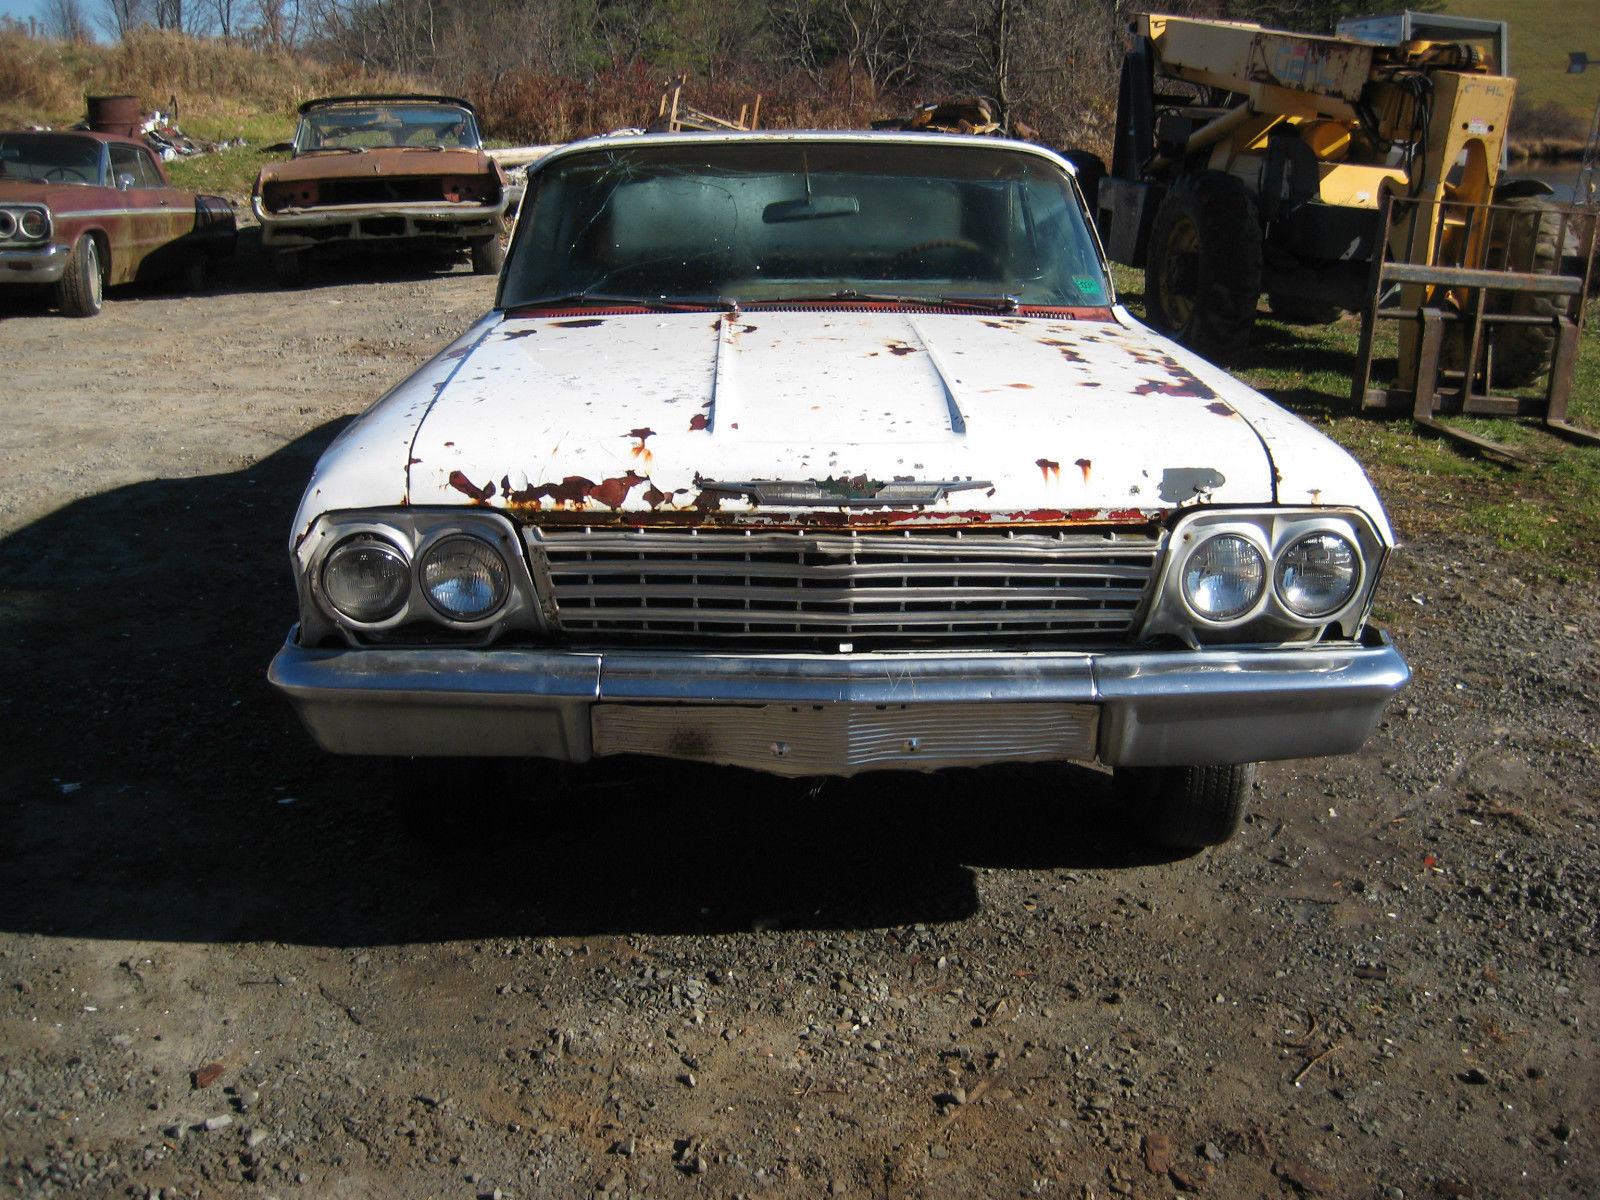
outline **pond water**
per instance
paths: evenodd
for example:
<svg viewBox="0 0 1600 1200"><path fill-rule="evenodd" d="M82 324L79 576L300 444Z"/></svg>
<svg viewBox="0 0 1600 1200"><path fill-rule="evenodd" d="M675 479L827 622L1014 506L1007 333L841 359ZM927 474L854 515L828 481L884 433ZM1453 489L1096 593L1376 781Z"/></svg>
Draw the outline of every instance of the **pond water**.
<svg viewBox="0 0 1600 1200"><path fill-rule="evenodd" d="M1512 165L1506 175L1511 178L1537 178L1551 185L1556 191L1555 199L1562 203L1574 203L1580 163L1576 160L1539 161L1531 160Z"/></svg>

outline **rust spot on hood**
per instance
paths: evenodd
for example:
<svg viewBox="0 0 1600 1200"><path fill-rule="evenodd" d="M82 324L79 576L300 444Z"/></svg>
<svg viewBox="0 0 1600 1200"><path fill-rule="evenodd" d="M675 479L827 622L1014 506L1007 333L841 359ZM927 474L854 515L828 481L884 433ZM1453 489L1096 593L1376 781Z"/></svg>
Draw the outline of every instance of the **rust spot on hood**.
<svg viewBox="0 0 1600 1200"><path fill-rule="evenodd" d="M488 501L496 494L495 484L491 481L480 487L472 482L461 470L453 470L448 477L449 486L481 503Z"/></svg>
<svg viewBox="0 0 1600 1200"><path fill-rule="evenodd" d="M901 341L897 341L888 343L887 348L891 354L898 356L904 356L917 352L917 348Z"/></svg>
<svg viewBox="0 0 1600 1200"><path fill-rule="evenodd" d="M1023 382L1015 382L1006 386L1014 389L1025 390L1033 390L1034 384Z"/></svg>
<svg viewBox="0 0 1600 1200"><path fill-rule="evenodd" d="M1215 414L1222 416L1233 416L1237 415L1236 411L1229 405L1225 402L1217 401L1206 406L1207 410Z"/></svg>
<svg viewBox="0 0 1600 1200"><path fill-rule="evenodd" d="M1035 462L1041 471L1041 475L1046 482L1059 481L1060 465L1058 461L1041 458Z"/></svg>
<svg viewBox="0 0 1600 1200"><path fill-rule="evenodd" d="M580 318L552 322L552 326L566 328L591 328L599 326L605 323L603 318Z"/></svg>
<svg viewBox="0 0 1600 1200"><path fill-rule="evenodd" d="M689 427L689 431L703 431L707 429L709 424L709 419L707 413L696 413L690 418Z"/></svg>
<svg viewBox="0 0 1600 1200"><path fill-rule="evenodd" d="M1092 468L1092 461L1086 458L1081 458L1075 461L1074 465L1080 468L1085 485L1089 482Z"/></svg>
<svg viewBox="0 0 1600 1200"><path fill-rule="evenodd" d="M641 459L648 466L653 456L647 447L647 441L656 432L648 428L637 428L630 431L627 436L637 439L637 444L631 448L631 454L636 459Z"/></svg>
<svg viewBox="0 0 1600 1200"><path fill-rule="evenodd" d="M558 506L571 506L582 510L591 500L607 508L620 508L632 490L648 480L644 477L630 470L623 475L596 482L580 476L567 476L559 482L534 485L506 493L507 503L539 509L547 499Z"/></svg>

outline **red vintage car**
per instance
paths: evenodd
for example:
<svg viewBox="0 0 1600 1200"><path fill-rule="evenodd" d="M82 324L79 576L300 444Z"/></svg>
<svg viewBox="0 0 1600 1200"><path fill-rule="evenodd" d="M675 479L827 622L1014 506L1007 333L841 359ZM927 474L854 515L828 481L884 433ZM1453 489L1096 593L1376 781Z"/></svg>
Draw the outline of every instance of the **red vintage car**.
<svg viewBox="0 0 1600 1200"><path fill-rule="evenodd" d="M173 187L153 151L136 139L94 132L0 131L0 285L51 285L56 306L70 316L91 316L101 311L103 288L163 275L178 276L196 291L203 284L208 260L232 253L236 239L234 211L224 198L197 194Z"/></svg>

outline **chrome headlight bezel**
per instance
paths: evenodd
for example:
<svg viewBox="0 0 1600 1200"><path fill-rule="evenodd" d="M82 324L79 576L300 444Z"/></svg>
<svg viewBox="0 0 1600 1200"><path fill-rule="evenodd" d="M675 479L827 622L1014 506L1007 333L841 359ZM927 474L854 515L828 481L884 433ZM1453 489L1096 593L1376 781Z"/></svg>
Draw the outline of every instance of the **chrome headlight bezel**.
<svg viewBox="0 0 1600 1200"><path fill-rule="evenodd" d="M53 231L53 221L48 207L41 204L7 204L0 207L0 242L9 245L33 245L47 242ZM36 218L39 223L39 232L29 232L25 226L29 218Z"/></svg>
<svg viewBox="0 0 1600 1200"><path fill-rule="evenodd" d="M1239 641L1259 631L1262 641L1304 640L1336 626L1346 637L1358 637L1370 610L1372 593L1389 548L1372 521L1356 509L1264 509L1260 510L1201 510L1186 514L1176 522L1167 540L1158 580L1142 633L1142 637L1175 636L1194 646L1208 640ZM1249 609L1225 619L1212 619L1195 610L1185 593L1183 578L1192 555L1213 538L1230 533L1252 544L1263 557L1265 572L1261 593ZM1297 613L1284 601L1279 585L1281 556L1295 544L1318 533L1331 533L1347 541L1356 551L1357 581L1345 601L1328 612L1308 616Z"/></svg>
<svg viewBox="0 0 1600 1200"><path fill-rule="evenodd" d="M320 515L292 551L301 601L301 639L310 644L335 635L355 645L387 640L403 627L434 628L471 645L486 644L510 629L539 631L547 628L517 528L504 515L487 511L410 509L389 511L336 512ZM377 621L359 621L339 611L323 587L323 569L329 557L352 538L377 538L397 548L406 559L410 586L405 600L395 612ZM502 603L479 618L465 619L449 616L432 602L420 577L422 565L431 550L444 541L463 536L475 538L497 553L507 569L508 588Z"/></svg>

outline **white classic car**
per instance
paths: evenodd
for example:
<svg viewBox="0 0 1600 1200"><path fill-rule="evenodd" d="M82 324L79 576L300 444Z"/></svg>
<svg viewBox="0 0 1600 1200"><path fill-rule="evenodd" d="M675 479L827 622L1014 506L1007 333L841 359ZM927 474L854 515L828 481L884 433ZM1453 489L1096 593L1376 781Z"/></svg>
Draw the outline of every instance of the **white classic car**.
<svg viewBox="0 0 1600 1200"><path fill-rule="evenodd" d="M1358 749L1409 670L1367 614L1393 536L1362 469L1337 445L1234 379L1142 326L1119 306L1068 163L1037 144L903 132L612 136L564 147L535 166L493 311L344 430L321 459L295 519L290 548L301 616L270 670L322 747L341 753L410 756L539 756L570 762L629 752L806 776L1046 760L1111 768L1131 821L1175 847L1217 843L1237 829L1258 760L1337 754Z"/></svg>

